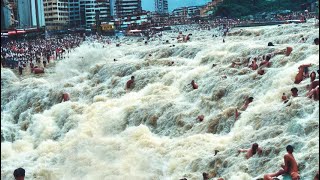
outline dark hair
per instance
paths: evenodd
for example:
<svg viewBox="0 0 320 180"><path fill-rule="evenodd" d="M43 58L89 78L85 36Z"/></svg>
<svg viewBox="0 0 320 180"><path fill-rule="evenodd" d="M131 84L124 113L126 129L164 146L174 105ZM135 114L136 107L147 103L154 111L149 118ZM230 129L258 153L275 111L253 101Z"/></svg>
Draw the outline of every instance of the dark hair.
<svg viewBox="0 0 320 180"><path fill-rule="evenodd" d="M272 42L270 42L269 41L268 46L274 46Z"/></svg>
<svg viewBox="0 0 320 180"><path fill-rule="evenodd" d="M259 146L257 143L254 143L252 146L252 147L253 152L252 150L253 154L256 154L257 151Z"/></svg>
<svg viewBox="0 0 320 180"><path fill-rule="evenodd" d="M266 55L266 59L268 62L271 58L272 57L268 55L267 57Z"/></svg>
<svg viewBox="0 0 320 180"><path fill-rule="evenodd" d="M134 79L136 77L132 76L131 75L131 79Z"/></svg>
<svg viewBox="0 0 320 180"><path fill-rule="evenodd" d="M297 91L298 93L298 89L295 87L290 90L292 91Z"/></svg>
<svg viewBox="0 0 320 180"><path fill-rule="evenodd" d="M295 148L291 145L288 145L286 148L286 149L289 153L293 153L294 149Z"/></svg>
<svg viewBox="0 0 320 180"><path fill-rule="evenodd" d="M20 177L24 177L25 175L25 170L23 168L19 168L13 171L15 172L13 174L15 178Z"/></svg>
<svg viewBox="0 0 320 180"><path fill-rule="evenodd" d="M249 97L248 99L249 101L253 101L254 98L253 97Z"/></svg>
<svg viewBox="0 0 320 180"><path fill-rule="evenodd" d="M317 45L319 45L319 38L315 38L317 39L314 39L314 43Z"/></svg>

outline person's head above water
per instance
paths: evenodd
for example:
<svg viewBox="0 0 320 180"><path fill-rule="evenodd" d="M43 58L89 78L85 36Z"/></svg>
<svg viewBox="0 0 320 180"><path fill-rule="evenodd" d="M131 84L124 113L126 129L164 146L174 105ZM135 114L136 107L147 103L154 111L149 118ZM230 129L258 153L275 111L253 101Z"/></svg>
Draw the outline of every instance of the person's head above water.
<svg viewBox="0 0 320 180"><path fill-rule="evenodd" d="M23 168L19 168L13 171L15 172L13 174L16 180L24 180L25 174L25 170Z"/></svg>
<svg viewBox="0 0 320 180"><path fill-rule="evenodd" d="M253 102L254 98L253 97L249 97L248 100L249 102Z"/></svg>
<svg viewBox="0 0 320 180"><path fill-rule="evenodd" d="M267 55L269 56L266 56L266 61L270 61L271 57L272 56Z"/></svg>
<svg viewBox="0 0 320 180"><path fill-rule="evenodd" d="M131 80L134 80L136 78L133 76L131 76Z"/></svg>
<svg viewBox="0 0 320 180"><path fill-rule="evenodd" d="M256 143L255 142L252 146L252 150L253 154L256 154L257 151L259 147L260 146Z"/></svg>
<svg viewBox="0 0 320 180"><path fill-rule="evenodd" d="M288 145L286 148L287 152L292 154L294 151L294 147L292 145Z"/></svg>
<svg viewBox="0 0 320 180"><path fill-rule="evenodd" d="M319 38L315 38L314 40L314 44L317 45L319 45Z"/></svg>
<svg viewBox="0 0 320 180"><path fill-rule="evenodd" d="M272 42L270 42L269 41L268 46L274 46Z"/></svg>

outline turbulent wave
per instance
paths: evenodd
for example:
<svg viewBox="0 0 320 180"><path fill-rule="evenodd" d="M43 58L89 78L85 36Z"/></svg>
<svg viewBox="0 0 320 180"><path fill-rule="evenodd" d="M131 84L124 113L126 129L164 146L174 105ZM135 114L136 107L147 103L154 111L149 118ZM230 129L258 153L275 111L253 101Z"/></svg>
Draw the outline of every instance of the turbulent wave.
<svg viewBox="0 0 320 180"><path fill-rule="evenodd" d="M120 47L87 42L70 54L68 58L58 62L41 77L32 76L19 78L10 69L1 69L1 179L11 179L14 168L25 167L27 179L120 179L153 180L178 179L184 177L195 180L202 178L202 172L212 172L225 179L236 180L256 179L267 173L279 170L287 144L296 146L295 153L303 179L311 179L319 167L319 103L305 97L308 79L295 86L293 82L299 65L307 63L315 64L310 70L317 70L319 66L319 46L312 45L313 39L318 37L319 30L310 24L298 25L289 25L234 29L224 44L221 37L212 37L213 31L187 30L193 34L191 42L183 44L173 43L172 38L177 34L168 32L145 45L141 39L122 39ZM289 56L278 55L272 59L273 66L267 70L265 76L259 76L256 72L246 68L230 68L231 61L265 54L284 48L289 45L293 47L293 53ZM244 156L236 154L239 148L248 148L255 141L264 149L263 156L245 160ZM292 100L291 106L287 107L281 101L282 92L289 93L293 86L298 87L301 96ZM243 104L244 98L253 95L254 101L235 123L234 110ZM133 74L137 78L133 91L126 93L125 84ZM63 92L68 92L71 96L71 101L60 104ZM199 90L191 90L189 83L194 79L199 86ZM201 124L195 118L201 114L206 116ZM306 43L297 43L302 36L308 39ZM272 42L277 46L267 47L267 42ZM172 44L165 44L166 40L170 40ZM215 150L219 150L218 155L214 156ZM174 66L168 66L173 60Z"/></svg>

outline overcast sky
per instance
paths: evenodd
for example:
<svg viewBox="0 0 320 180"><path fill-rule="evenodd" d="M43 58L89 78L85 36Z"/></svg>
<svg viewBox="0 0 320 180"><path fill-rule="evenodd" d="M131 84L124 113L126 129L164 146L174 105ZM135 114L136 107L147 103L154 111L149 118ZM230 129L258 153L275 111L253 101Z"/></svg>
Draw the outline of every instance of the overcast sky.
<svg viewBox="0 0 320 180"><path fill-rule="evenodd" d="M169 9L170 13L173 9L180 7L186 6L201 5L206 4L204 3L209 2L213 0L168 0L169 5ZM144 10L154 11L154 0L142 0L142 5Z"/></svg>

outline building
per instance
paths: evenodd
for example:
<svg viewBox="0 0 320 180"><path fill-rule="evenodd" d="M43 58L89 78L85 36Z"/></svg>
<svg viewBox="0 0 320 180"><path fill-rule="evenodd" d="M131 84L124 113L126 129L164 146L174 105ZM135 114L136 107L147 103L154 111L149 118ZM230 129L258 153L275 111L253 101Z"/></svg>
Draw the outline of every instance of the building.
<svg viewBox="0 0 320 180"><path fill-rule="evenodd" d="M203 6L189 6L191 7L187 7L187 17L190 18L196 17L200 16L200 11L202 7Z"/></svg>
<svg viewBox="0 0 320 180"><path fill-rule="evenodd" d="M159 14L168 14L168 0L155 0L155 12Z"/></svg>
<svg viewBox="0 0 320 180"><path fill-rule="evenodd" d="M110 21L111 17L110 5L110 1L108 0L81 0L80 3L80 10L81 22L81 26L86 28L88 29L92 29L92 27L96 25L100 26L101 22L106 22Z"/></svg>
<svg viewBox="0 0 320 180"><path fill-rule="evenodd" d="M116 8L116 14L118 18L124 17L126 16L130 16L134 15L139 14L142 12L141 0L116 0L116 4L115 2Z"/></svg>
<svg viewBox="0 0 320 180"><path fill-rule="evenodd" d="M69 28L76 28L81 26L81 22L80 9L80 0L68 0L68 19L69 17L68 24Z"/></svg>
<svg viewBox="0 0 320 180"><path fill-rule="evenodd" d="M5 0L0 3L2 3L1 6L1 30L3 30L7 29L13 24L13 20L11 15L12 13L12 8L10 4L6 1Z"/></svg>
<svg viewBox="0 0 320 180"><path fill-rule="evenodd" d="M17 18L18 22L18 27L21 28L27 28L36 27L40 28L45 26L44 8L43 1L44 0L20 0L17 2L18 16Z"/></svg>
<svg viewBox="0 0 320 180"><path fill-rule="evenodd" d="M173 16L180 17L186 17L187 15L187 11L188 13L187 7L183 7L175 9L174 9L172 13Z"/></svg>
<svg viewBox="0 0 320 180"><path fill-rule="evenodd" d="M68 5L68 0L44 0L44 12L46 28L49 30L59 30L66 29L68 28L69 16Z"/></svg>

